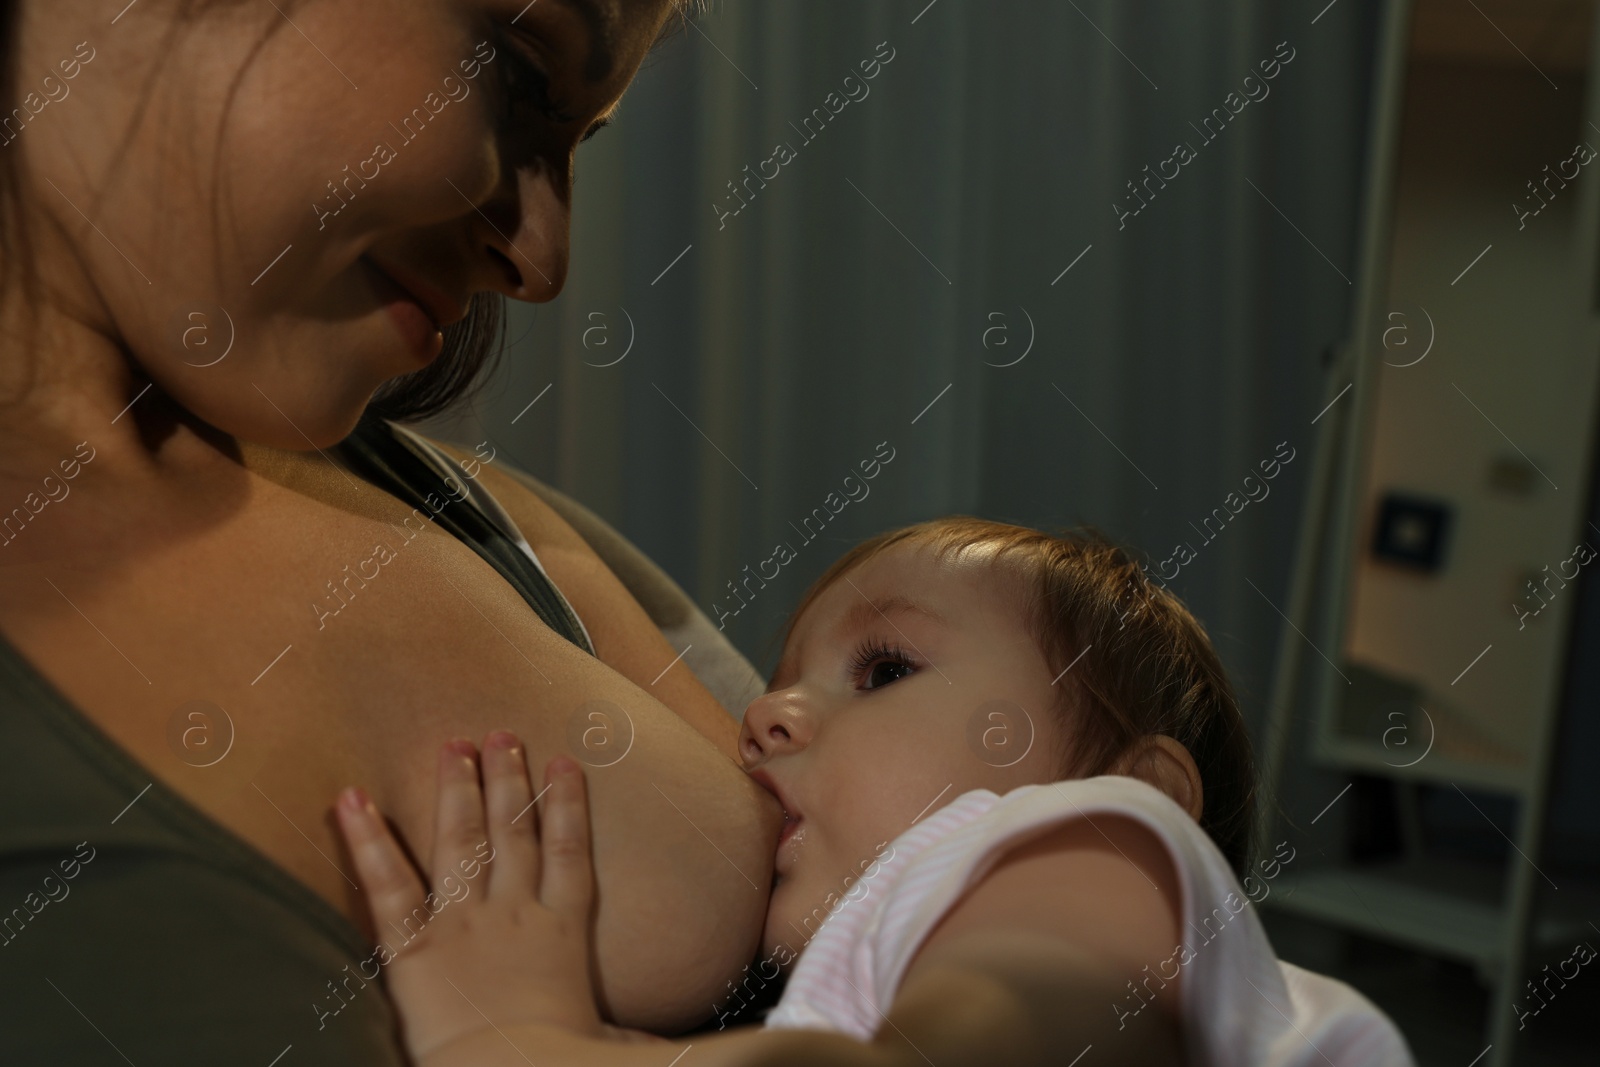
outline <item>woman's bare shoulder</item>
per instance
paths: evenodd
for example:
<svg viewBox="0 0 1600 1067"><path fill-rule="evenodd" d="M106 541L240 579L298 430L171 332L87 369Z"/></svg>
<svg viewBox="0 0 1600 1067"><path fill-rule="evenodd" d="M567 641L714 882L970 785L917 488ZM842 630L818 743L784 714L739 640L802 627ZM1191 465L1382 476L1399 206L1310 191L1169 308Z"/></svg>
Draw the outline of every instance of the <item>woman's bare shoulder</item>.
<svg viewBox="0 0 1600 1067"><path fill-rule="evenodd" d="M582 535L527 482L534 479L519 469L517 477L504 470L508 460L488 443L472 448L457 443L430 437L423 438L455 459L464 477L480 483L501 504L536 551L543 545L553 548L592 552Z"/></svg>
<svg viewBox="0 0 1600 1067"><path fill-rule="evenodd" d="M498 501L522 533L557 586L568 599L588 630L600 660L660 700L727 754L735 756L738 724L686 666L670 669L679 655L626 584L567 519L532 487L503 469L505 461L498 454L427 438L461 464L462 474L481 484Z"/></svg>

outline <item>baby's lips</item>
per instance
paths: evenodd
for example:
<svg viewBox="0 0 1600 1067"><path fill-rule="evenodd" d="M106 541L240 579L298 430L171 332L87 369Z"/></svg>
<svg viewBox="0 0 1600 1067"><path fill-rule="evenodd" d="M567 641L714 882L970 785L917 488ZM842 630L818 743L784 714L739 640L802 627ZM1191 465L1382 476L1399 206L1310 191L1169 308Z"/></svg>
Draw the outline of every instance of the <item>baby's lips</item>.
<svg viewBox="0 0 1600 1067"><path fill-rule="evenodd" d="M786 821L791 818L798 819L802 817L797 808L785 794L768 771L764 768L759 768L750 772L748 776L777 799L784 812Z"/></svg>
<svg viewBox="0 0 1600 1067"><path fill-rule="evenodd" d="M802 834L803 820L797 819L791 820L786 818L775 848L774 863L774 874L786 876L792 873L800 846L803 840Z"/></svg>

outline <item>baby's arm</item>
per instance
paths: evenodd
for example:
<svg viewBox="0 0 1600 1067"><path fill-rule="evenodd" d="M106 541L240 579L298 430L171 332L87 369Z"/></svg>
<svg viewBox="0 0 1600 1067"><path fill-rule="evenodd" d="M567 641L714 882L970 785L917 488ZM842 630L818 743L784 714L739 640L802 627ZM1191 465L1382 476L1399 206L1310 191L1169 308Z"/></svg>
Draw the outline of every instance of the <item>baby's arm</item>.
<svg viewBox="0 0 1600 1067"><path fill-rule="evenodd" d="M1127 1012L1128 984L1146 977L1145 966L1168 957L1180 937L1181 894L1173 863L1155 834L1132 818L1102 815L1074 820L1009 852L944 918L914 956L878 1042L891 1038L894 1028L923 1035L948 1053L965 1052L950 1063L1068 1064L1092 1045L1082 1064L1183 1064L1177 980L1168 980L1147 1012Z"/></svg>
<svg viewBox="0 0 1600 1067"><path fill-rule="evenodd" d="M400 1012L408 1048L418 1067L522 1067L531 1060L543 1067L662 1067L682 1051L677 1041L640 1043L601 1023L589 970L593 888L583 776L577 765L549 769L535 833L531 794L519 750L502 743L485 748L481 788L475 766L462 760L441 779L433 894L424 894L423 883L375 809L348 794L337 810L378 929L397 929L422 908L426 929L386 965L388 989ZM1012 852L945 918L920 950L883 1025L870 1044L830 1032L752 1029L696 1038L683 1067L792 1064L861 1067L1066 1064L1092 1044L1092 1066L1181 1064L1173 1016L1154 1013L1119 1031L1111 1005L1124 996L1124 982L1176 940L1175 878L1159 842L1137 822L1106 818L1076 822ZM439 904L440 878L461 867L457 860L484 853L487 841L493 857L469 891Z"/></svg>

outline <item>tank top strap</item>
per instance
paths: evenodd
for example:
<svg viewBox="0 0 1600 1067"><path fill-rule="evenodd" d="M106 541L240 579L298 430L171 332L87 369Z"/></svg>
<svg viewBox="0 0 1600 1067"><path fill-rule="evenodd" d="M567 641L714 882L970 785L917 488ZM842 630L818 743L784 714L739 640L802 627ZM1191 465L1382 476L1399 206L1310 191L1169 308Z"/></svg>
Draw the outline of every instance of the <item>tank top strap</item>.
<svg viewBox="0 0 1600 1067"><path fill-rule="evenodd" d="M550 628L593 656L593 641L573 608L548 575L533 550L499 502L481 484L463 474L453 458L417 434L368 410L354 431L332 451L352 469L412 507L423 510L432 521L470 547L504 577Z"/></svg>

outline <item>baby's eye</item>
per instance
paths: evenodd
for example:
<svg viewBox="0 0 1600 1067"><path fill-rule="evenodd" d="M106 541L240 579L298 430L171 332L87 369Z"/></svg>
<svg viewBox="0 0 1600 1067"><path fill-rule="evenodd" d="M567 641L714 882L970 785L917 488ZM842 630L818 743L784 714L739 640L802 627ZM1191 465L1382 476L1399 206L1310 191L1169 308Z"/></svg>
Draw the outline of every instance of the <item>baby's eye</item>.
<svg viewBox="0 0 1600 1067"><path fill-rule="evenodd" d="M869 690L881 687L913 673L913 669L908 663L892 660L879 660L870 667L866 674L864 688Z"/></svg>
<svg viewBox="0 0 1600 1067"><path fill-rule="evenodd" d="M849 662L849 675L863 690L873 690L915 673L916 665L912 658L896 645L869 640L859 646Z"/></svg>

